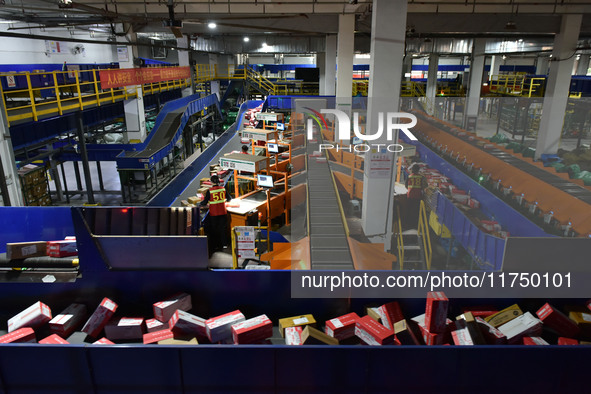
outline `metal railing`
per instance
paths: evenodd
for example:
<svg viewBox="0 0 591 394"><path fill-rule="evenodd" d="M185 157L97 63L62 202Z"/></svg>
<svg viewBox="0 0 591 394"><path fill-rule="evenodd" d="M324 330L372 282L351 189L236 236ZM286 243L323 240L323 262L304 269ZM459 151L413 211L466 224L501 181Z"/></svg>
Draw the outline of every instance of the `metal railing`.
<svg viewBox="0 0 591 394"><path fill-rule="evenodd" d="M47 72L43 71L16 73L0 73L0 91L6 111L6 116L9 126L12 121L29 120L37 121L43 116L61 115L65 112L73 110L80 110L92 106L99 106L104 103L113 103L117 101L137 97L138 91L136 86L102 89L99 76L99 69L82 70L55 71ZM161 82L144 84L141 88L144 95L190 86L190 79L180 79Z"/></svg>
<svg viewBox="0 0 591 394"><path fill-rule="evenodd" d="M544 91L546 78L542 77L529 77L525 75L511 74L506 75L495 75L491 76L490 87L490 92L500 94L525 97L540 97L544 96Z"/></svg>
<svg viewBox="0 0 591 394"><path fill-rule="evenodd" d="M418 227L418 233L423 243L423 251L428 271L431 269L432 249L430 237L429 227L428 220L426 213L426 208L425 204L423 200L421 200L420 205Z"/></svg>
<svg viewBox="0 0 591 394"><path fill-rule="evenodd" d="M398 219L396 225L397 226L396 233L397 248L398 254L398 258L400 270L404 270L404 242L403 238L402 229L400 209L398 205L396 206L397 212L397 217Z"/></svg>
<svg viewBox="0 0 591 394"><path fill-rule="evenodd" d="M243 80L248 82L260 91L270 95L318 95L319 89L319 84L285 79L277 79L272 80L266 77L252 68L247 66L237 66L229 65L223 69L217 65L199 64L196 67L196 83L201 84L216 80Z"/></svg>

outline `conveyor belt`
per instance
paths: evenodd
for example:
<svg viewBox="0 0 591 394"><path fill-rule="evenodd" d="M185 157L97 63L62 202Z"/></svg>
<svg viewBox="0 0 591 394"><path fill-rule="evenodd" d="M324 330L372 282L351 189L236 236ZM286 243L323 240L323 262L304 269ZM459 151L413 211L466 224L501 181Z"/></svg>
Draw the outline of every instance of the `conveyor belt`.
<svg viewBox="0 0 591 394"><path fill-rule="evenodd" d="M354 266L337 200L339 198L335 190L328 161L320 162L308 156L319 150L319 143L307 141L307 149L308 161L307 161L309 208L310 248L311 266L312 270L353 270ZM321 133L318 131L318 139L321 140Z"/></svg>
<svg viewBox="0 0 591 394"><path fill-rule="evenodd" d="M154 134L148 143L145 149L141 151L131 152L126 152L126 157L144 158L148 158L152 156L168 144L176 133L180 125L181 118L186 108L182 106L182 108L169 112L157 129L152 131Z"/></svg>
<svg viewBox="0 0 591 394"><path fill-rule="evenodd" d="M523 171L550 185L583 201L588 204L591 204L591 190L564 179L557 175L538 167L507 152L497 148L489 149L485 149L478 144L478 140L471 141L462 138L462 140L510 165ZM452 135L446 127L439 127L442 125L431 123L435 126Z"/></svg>
<svg viewBox="0 0 591 394"><path fill-rule="evenodd" d="M488 150L481 149L503 161L539 179L591 205L591 191L581 186L571 182L527 162L515 156L500 149L496 148ZM469 141L472 145L477 146L475 143Z"/></svg>

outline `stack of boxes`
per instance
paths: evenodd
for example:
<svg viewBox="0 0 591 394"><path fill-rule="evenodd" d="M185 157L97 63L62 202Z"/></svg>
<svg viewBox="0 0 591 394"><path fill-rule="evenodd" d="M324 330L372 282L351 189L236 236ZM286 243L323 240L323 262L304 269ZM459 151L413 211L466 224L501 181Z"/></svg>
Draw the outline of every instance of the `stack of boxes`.
<svg viewBox="0 0 591 394"><path fill-rule="evenodd" d="M424 313L411 319L406 319L398 302L390 302L366 309L367 314L361 316L353 312L326 320L324 326L316 328L317 322L313 315L300 315L278 319L278 327L285 344L294 346L311 344L387 346L392 345L529 345L536 346L552 344L565 345L585 345L590 337L591 311L587 308L568 308L569 316L546 302L535 314L523 310L516 304L499 311L489 307L464 308L454 321L449 319L450 301L443 292L428 292ZM266 314L247 319L239 309L207 320L189 312L192 308L191 295L181 293L152 305L154 316L150 318L115 316L119 305L108 298L104 298L88 319L86 305L73 303L53 318L49 306L39 301L7 320L8 334L0 336L0 343L34 342L41 337L39 343L66 345L75 341L76 331L80 329L96 344L110 344L131 342L149 344L196 345L202 343L229 344L269 344L273 334L273 323ZM282 340L275 336L273 344Z"/></svg>

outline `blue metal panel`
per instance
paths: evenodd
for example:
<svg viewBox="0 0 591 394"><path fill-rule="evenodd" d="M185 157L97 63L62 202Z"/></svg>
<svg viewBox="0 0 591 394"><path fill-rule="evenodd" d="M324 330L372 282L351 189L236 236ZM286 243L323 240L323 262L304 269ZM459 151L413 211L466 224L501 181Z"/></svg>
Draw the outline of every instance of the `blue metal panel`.
<svg viewBox="0 0 591 394"><path fill-rule="evenodd" d="M290 109L294 108L294 100L301 99L326 99L328 108L334 108L335 96L305 96L268 96L266 101L263 107L264 110L269 109L269 110L282 109L290 110Z"/></svg>
<svg viewBox="0 0 591 394"><path fill-rule="evenodd" d="M505 240L488 234L481 230L465 216L463 212L441 193L437 194L437 207L436 214L438 215L439 221L449 229L452 235L466 250L475 260L480 267L486 270L500 270L502 266L503 254L505 244Z"/></svg>
<svg viewBox="0 0 591 394"><path fill-rule="evenodd" d="M480 203L480 208L483 213L490 218L499 222L512 236L531 237L547 237L551 236L546 233L540 228L520 213L505 203L489 191L451 164L421 143L413 142L412 144L417 147L417 152L423 161L427 163L430 167L436 169L449 178L455 186L466 191L470 191L472 198L477 199ZM401 133L401 138L405 143L410 143L407 137Z"/></svg>
<svg viewBox="0 0 591 394"><path fill-rule="evenodd" d="M89 364L92 369L97 394L104 393L117 393L121 394L134 393L182 393L181 365L179 359L179 350L173 347L152 345L143 347L123 347L101 346L88 347Z"/></svg>
<svg viewBox="0 0 591 394"><path fill-rule="evenodd" d="M267 347L261 346L206 346L199 349L185 347L180 350L184 388L192 393L243 393L246 386L255 393L275 393L276 374L280 372L276 366L276 358L275 351ZM288 367L284 372L289 372L294 375L292 367ZM231 370L232 378L227 378ZM297 365L299 370L300 364L290 364Z"/></svg>
<svg viewBox="0 0 591 394"><path fill-rule="evenodd" d="M74 227L72 221L69 207L0 207L0 245L0 253L6 252L6 243L17 242L24 242L44 240L57 240L74 235Z"/></svg>
<svg viewBox="0 0 591 394"><path fill-rule="evenodd" d="M6 388L9 393L35 394L42 393L65 394L83 394L92 392L93 386L83 347L81 346L30 345L20 344L3 345L0 354L0 368L1 374L4 379Z"/></svg>

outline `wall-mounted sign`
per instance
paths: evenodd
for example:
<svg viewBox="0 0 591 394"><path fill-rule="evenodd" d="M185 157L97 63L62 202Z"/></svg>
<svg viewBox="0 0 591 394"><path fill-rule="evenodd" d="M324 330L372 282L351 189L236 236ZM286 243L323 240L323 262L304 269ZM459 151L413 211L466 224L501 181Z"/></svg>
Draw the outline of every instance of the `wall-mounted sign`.
<svg viewBox="0 0 591 394"><path fill-rule="evenodd" d="M171 80L186 79L190 78L190 67L146 68L116 69L110 70L100 70L99 74L100 76L101 87L104 89L136 85L140 85L148 83L153 83Z"/></svg>

